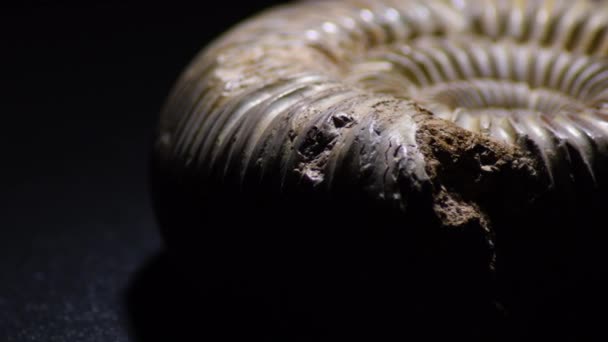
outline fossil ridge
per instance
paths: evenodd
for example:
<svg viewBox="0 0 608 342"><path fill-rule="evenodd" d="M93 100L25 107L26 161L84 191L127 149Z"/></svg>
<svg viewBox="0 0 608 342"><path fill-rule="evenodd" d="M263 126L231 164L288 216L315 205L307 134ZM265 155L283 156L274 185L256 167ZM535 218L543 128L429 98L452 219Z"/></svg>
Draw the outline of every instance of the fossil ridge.
<svg viewBox="0 0 608 342"><path fill-rule="evenodd" d="M341 224L357 225L357 219L342 216L370 217L373 226L380 216L399 217L378 230L416 230L411 226L427 226L440 234L473 236L464 243L456 238L446 244L463 245L450 251L450 256L479 248L478 258L486 271L493 271L498 262L496 254L497 235L509 235L509 226L528 213L597 191L604 186L608 153L608 61L608 5L604 2L580 1L382 0L302 1L270 9L235 27L202 51L180 77L162 113L153 168L159 214L168 236L201 230L206 219L222 223L221 207L246 212L270 226L273 215L309 222L301 226L322 235L315 227L343 232ZM252 234L242 227L233 234L205 236L206 240L229 241L240 234ZM320 214L338 217L323 222ZM188 229L169 228L179 222ZM271 208L281 208L283 214L273 214ZM291 207L304 208L304 214Z"/></svg>

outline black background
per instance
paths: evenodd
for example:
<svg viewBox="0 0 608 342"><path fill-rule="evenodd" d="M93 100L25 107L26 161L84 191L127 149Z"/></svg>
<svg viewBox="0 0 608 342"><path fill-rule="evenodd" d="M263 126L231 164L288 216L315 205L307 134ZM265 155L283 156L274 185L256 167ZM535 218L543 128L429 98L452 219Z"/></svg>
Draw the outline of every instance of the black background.
<svg viewBox="0 0 608 342"><path fill-rule="evenodd" d="M156 4L130 1L106 1L100 4L69 2L41 2L3 7L0 13L2 77L0 153L1 180L0 203L0 341L146 341L178 336L173 326L161 328L159 323L170 315L178 325L187 321L183 312L165 312L163 318L157 315L176 299L171 289L173 279L166 274L172 270L163 257L163 247L150 204L147 180L149 152L160 108L176 77L200 48L238 21L278 1L222 2L187 4L168 2Z"/></svg>

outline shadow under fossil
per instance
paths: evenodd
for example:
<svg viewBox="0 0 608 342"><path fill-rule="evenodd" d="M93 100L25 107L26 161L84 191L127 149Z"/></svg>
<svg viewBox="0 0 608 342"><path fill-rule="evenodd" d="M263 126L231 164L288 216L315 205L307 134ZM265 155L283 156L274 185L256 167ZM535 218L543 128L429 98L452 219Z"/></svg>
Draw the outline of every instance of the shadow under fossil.
<svg viewBox="0 0 608 342"><path fill-rule="evenodd" d="M367 215L359 210L357 215L332 215L339 220L307 220L311 215L298 216L287 208L271 207L280 216L270 220L255 207L238 206L239 215L221 215L221 222L209 216L207 226L222 229L183 229L180 234L166 234L171 252L163 252L141 269L132 282L126 298L133 335L138 342L185 340L231 341L238 339L273 341L360 341L423 338L430 340L441 338L475 341L516 341L532 339L577 340L597 340L606 333L601 329L608 316L601 311L608 303L606 236L601 218L602 199L589 197L587 201L575 200L567 205L549 200L526 217L505 218L497 229L497 272L491 276L476 262L485 258L475 238L459 234L426 235L435 230L414 219L409 222L411 229L385 229L382 236L366 236L371 225L379 231L400 221L387 215ZM260 227L260 221L269 233L251 229ZM207 203L207 213L213 212L211 203ZM333 206L326 215L336 214ZM335 235L321 234L330 230Z"/></svg>
<svg viewBox="0 0 608 342"><path fill-rule="evenodd" d="M328 285L341 295L309 293L307 284L291 284L291 289L285 287L289 280L283 279L283 285L271 284L277 281L277 276L269 277L272 281L254 284L244 279L225 280L214 286L205 286L206 280L193 264L163 252L146 264L137 274L127 292L126 300L133 339L139 342L190 340L231 340L240 339L274 341L285 340L308 341L331 340L361 341L386 337L396 333L414 338L427 334L429 338L446 337L490 341L512 341L531 338L552 338L558 340L586 339L597 340L601 335L606 316L601 310L607 304L605 272L583 264L565 265L560 269L534 271L538 265L530 262L522 277L501 292L512 295L505 302L512 305L506 309L485 297L475 304L467 294L452 303L409 302L412 306L429 305L426 309L418 307L419 317L413 317L415 310L406 314L390 302L404 304L398 290L385 285L382 290L367 283L367 289L335 288L346 283ZM421 301L425 301L433 288L419 292ZM349 304L340 301L346 298L353 302ZM585 258L598 252L586 252ZM448 310L443 314L437 314L436 310ZM480 304L483 299L488 300L485 306ZM371 302L383 297L378 304ZM453 284L442 284L447 288Z"/></svg>
<svg viewBox="0 0 608 342"><path fill-rule="evenodd" d="M204 285L205 279L196 276L196 268L185 274L183 265L179 265L168 253L164 252L152 260L138 272L127 292L126 299L131 329L131 334L135 341L143 342L185 340L231 340L240 339L273 341L286 340L308 341L331 340L368 340L372 338L389 337L386 326L403 327L403 323L391 318L403 318L391 304L382 305L371 303L372 299L378 299L383 294L358 292L352 288L342 289L342 293L352 301L350 305L342 302L345 298L340 295L314 293L314 299L302 283L288 288L264 283L265 288L244 279L231 279L213 287ZM426 330L433 336L442 330L442 334L461 336L466 329L454 330L457 326L432 327L427 317L427 326L417 328L416 334ZM423 323L408 316L411 321L407 326ZM476 332L468 331L467 336L476 336L481 332L476 328ZM438 314L433 322L445 322L446 316L441 319ZM397 297L393 290L386 290Z"/></svg>
<svg viewBox="0 0 608 342"><path fill-rule="evenodd" d="M178 260L165 251L153 259L138 272L127 292L126 299L131 328L131 334L135 341L149 342L154 341L203 340L231 340L235 338L244 338L256 340L270 338L279 334L293 338L300 334L314 334L314 328L300 320L299 329L293 327L291 332L281 326L278 307L281 294L277 292L275 298L257 297L250 292L245 295L236 280L225 280L222 285L205 286L205 279L197 275L196 266L189 271L177 263L185 260Z"/></svg>

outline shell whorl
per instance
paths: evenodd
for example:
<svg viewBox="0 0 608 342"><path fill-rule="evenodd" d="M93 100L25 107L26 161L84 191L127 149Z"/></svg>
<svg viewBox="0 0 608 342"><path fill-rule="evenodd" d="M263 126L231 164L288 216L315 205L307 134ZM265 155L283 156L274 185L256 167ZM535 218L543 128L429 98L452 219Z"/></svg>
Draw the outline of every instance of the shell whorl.
<svg viewBox="0 0 608 342"><path fill-rule="evenodd" d="M321 278L323 294L329 279L347 279L348 283L326 299L357 283L349 275L366 272L369 286L342 303L356 303L364 291L389 294L382 303L395 303L395 294L406 294L396 313L401 314L403 308L439 308L431 314L445 313L445 322L459 321L481 327L480 320L463 314L467 310L485 312L473 303L491 297L525 313L538 302L541 284L566 284L560 274L548 281L543 277L558 268L552 261L570 257L562 241L597 240L588 250L603 253L605 240L595 239L591 221L601 209L608 171L608 1L533 0L331 0L298 2L270 9L238 25L205 48L188 66L176 84L162 112L152 168L153 188L160 222L169 246L178 246L177 252L193 253L197 270L209 281L267 267L270 272L252 272L279 284L287 271L309 292L309 280ZM590 253L581 263L597 260L598 270L605 259ZM352 310L354 314L384 312L387 304L380 309ZM565 316L561 308L551 315L552 306L546 306L547 317ZM530 286L528 296L517 291Z"/></svg>
<svg viewBox="0 0 608 342"><path fill-rule="evenodd" d="M161 166L179 173L195 174L203 182L229 183L241 187L261 183L285 193L307 187L322 191L355 184L372 198L388 202L390 207L407 208L407 198L430 183L440 187L435 170L429 164L435 147L427 149L420 133L432 122L453 131L452 122L470 134L464 143L482 145L496 155L495 160L528 166L528 173L543 174L550 189L601 182L600 171L606 162L608 138L608 5L602 2L582 1L381 0L306 1L273 8L235 27L200 53L180 78L163 111L157 148ZM479 165L481 172L495 169L496 165Z"/></svg>

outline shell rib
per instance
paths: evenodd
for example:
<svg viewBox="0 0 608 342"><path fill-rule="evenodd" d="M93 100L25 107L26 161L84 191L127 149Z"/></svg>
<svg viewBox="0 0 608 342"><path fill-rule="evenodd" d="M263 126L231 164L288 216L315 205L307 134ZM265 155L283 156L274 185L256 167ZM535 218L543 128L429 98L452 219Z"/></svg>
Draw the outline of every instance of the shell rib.
<svg viewBox="0 0 608 342"><path fill-rule="evenodd" d="M273 8L237 26L200 53L180 78L163 111L157 148L159 165L176 177L183 173L194 174L199 181L238 185L265 184L283 194L307 188L322 192L331 190L340 184L356 184L369 198L385 202L389 207L405 210L411 193L424 191L430 183L436 196L445 183L435 162L437 150L442 148L430 131L459 137L465 145L447 147L449 153L466 153L472 144L480 147L472 159L489 152L494 156L491 166L479 163L477 172L486 173L505 168L516 169L551 188L569 188L577 184L596 184L606 156L608 81L608 8L604 3L560 1L390 0L308 1Z"/></svg>
<svg viewBox="0 0 608 342"><path fill-rule="evenodd" d="M253 272L270 280L274 274L315 270L296 278L308 292L310 279L322 278L323 294L329 279L348 279L347 265L364 265L378 293L391 292L383 303L393 303L395 294L412 293L399 307L428 308L430 298L447 323L456 318L475 325L486 315L478 308L506 293L506 304L525 312L538 293L531 290L528 297L507 292L533 284L532 277L543 278L542 261L564 258L562 241L576 241L572 228L585 238L593 235L593 229L582 229L603 206L598 194L605 193L608 158L608 2L557 0L331 0L297 2L268 10L235 27L204 49L183 72L163 108L154 154L152 174L158 216L168 244L180 243L178 250L192 252L207 280L249 268L258 270L267 264L270 272ZM463 314L462 307L481 314L472 318ZM563 280L559 277L538 283L557 284ZM564 217L568 229L555 229ZM348 281L335 294L359 282ZM409 279L399 282L396 273L402 273ZM375 314L386 307L365 310ZM341 305L357 302L347 298ZM508 284L494 291L493 285Z"/></svg>
<svg viewBox="0 0 608 342"><path fill-rule="evenodd" d="M340 1L305 1L273 8L233 28L201 52L180 77L162 113L155 154L155 182L184 189L212 203L217 193L229 199L248 193L272 196L279 203L284 198L329 199L338 204L353 198L367 206L403 215L427 208L438 225L483 236L484 248L493 252L495 243L492 222L519 211L548 192L566 199L581 189L596 189L605 182L608 149L608 5L603 2L558 0L536 1L418 0L348 0ZM205 210L183 198L179 212ZM178 193L163 197L164 204L179 199L182 195ZM494 266L494 252L484 261L491 270Z"/></svg>

